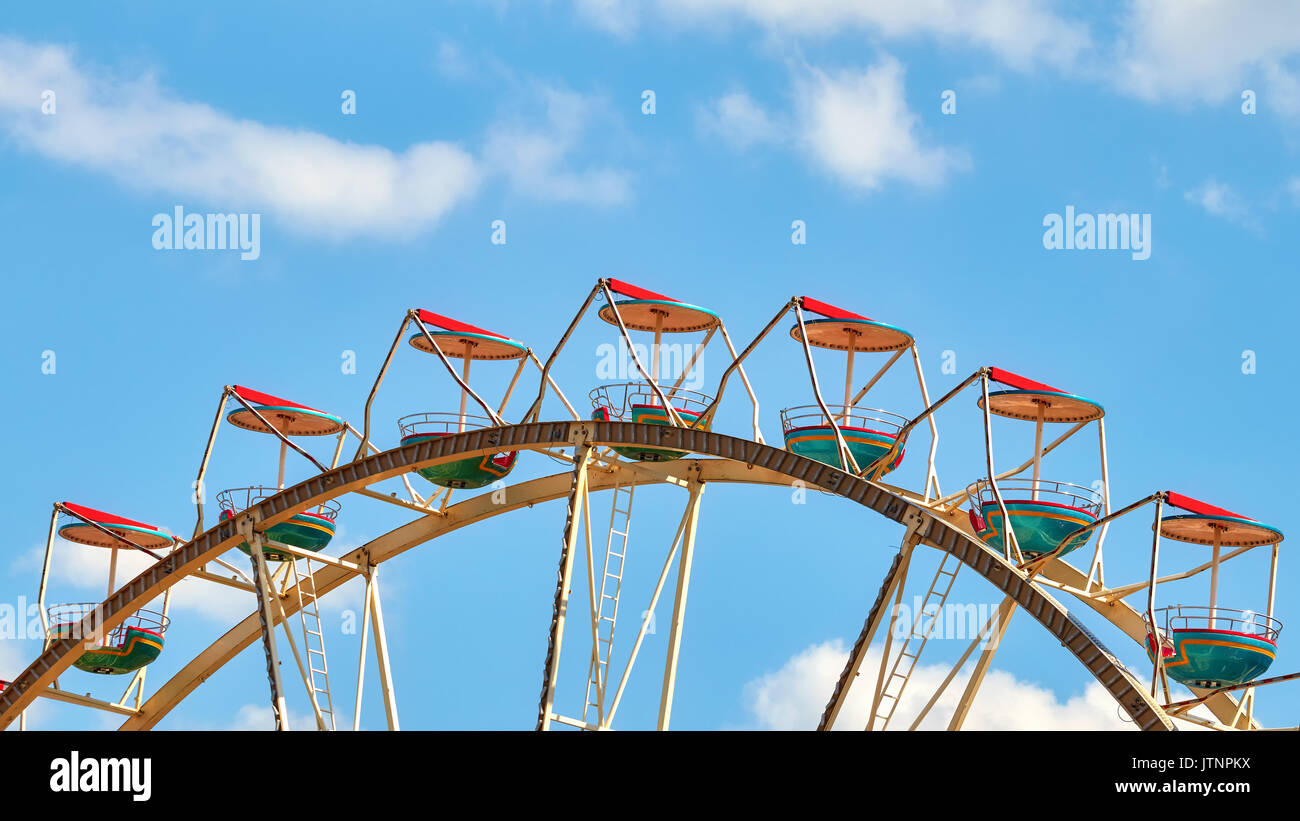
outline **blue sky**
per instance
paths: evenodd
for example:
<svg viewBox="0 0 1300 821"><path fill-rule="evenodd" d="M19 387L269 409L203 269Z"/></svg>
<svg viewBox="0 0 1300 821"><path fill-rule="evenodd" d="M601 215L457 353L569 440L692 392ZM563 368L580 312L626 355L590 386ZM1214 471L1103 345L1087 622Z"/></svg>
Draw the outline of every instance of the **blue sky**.
<svg viewBox="0 0 1300 821"><path fill-rule="evenodd" d="M911 330L936 397L980 365L994 364L1093 398L1106 405L1114 501L1169 487L1296 531L1291 485L1299 451L1287 410L1297 401L1293 321L1297 268L1292 240L1300 213L1300 20L1290 4L1210 2L1191 20L1173 2L1083 3L939 3L924 13L907 3L632 0L520 3L468 1L355 9L341 3L182 10L141 3L52 15L48 9L9 8L0 24L0 225L9 319L1 327L10 469L0 508L9 524L2 602L34 599L50 502L67 499L189 532L191 484L221 385L242 383L359 420L366 393L404 310L416 305L499 331L548 353L597 276L610 275L719 311L741 345L793 294L807 294ZM694 728L773 726L820 709L838 664L835 641L851 644L896 546L900 530L822 494L792 506L788 488L713 487L706 495L673 725ZM431 542L385 566L384 593L404 727L530 727L535 717L563 510L557 502ZM1089 674L1022 614L998 654L981 726L1015 726L1007 705L1026 704L1020 720L1106 727L1114 706L1088 701ZM162 727L254 726L264 719L264 662L253 648L202 686ZM186 211L260 214L259 258L221 250L156 251L152 219L181 205ZM396 445L398 415L456 408L454 386L428 358L404 348L375 410L377 442ZM1045 249L1044 217L1074 211L1150 215L1150 252ZM627 596L642 609L683 502L678 491L646 491L637 506ZM166 652L149 675L157 685L252 605L198 592L177 609ZM747 366L763 402L765 435L779 439L778 409L811 401L798 347L781 332ZM983 473L978 415L970 395L941 415L940 479L952 491ZM209 489L274 481L273 441L225 426ZM575 402L595 385L596 352L616 331L591 319L574 339L557 375ZM650 636L623 714L628 726L652 726L666 636ZM1107 539L1108 581L1136 580L1145 571L1150 525L1127 521ZM404 521L402 512L367 500L345 500L338 544L355 547ZM1263 609L1266 557L1249 555L1224 575L1223 606ZM1099 476L1091 437L1050 458L1044 476L1088 485ZM50 599L86 600L102 591L75 545L61 544L69 562ZM336 627L359 599L352 589L327 608L332 669L352 671L357 640ZM908 415L921 406L902 370L879 388L878 405ZM1005 422L994 432L1007 464L1032 447L1032 428ZM40 727L84 726L98 717L50 704L32 717ZM1094 618L1088 623L1134 668L1145 664L1139 648ZM1289 620L1297 571L1283 543L1278 617ZM748 412L735 384L716 427L743 434ZM4 641L0 676L17 673L40 643ZM987 583L962 577L953 596L964 602L996 602ZM1204 603L1206 580L1161 592L1163 602ZM474 383L499 396L510 367L478 366ZM1197 547L1166 544L1166 567L1187 567L1203 558ZM1277 692L1256 708L1265 721L1291 723ZM955 659L965 642L933 641L925 663ZM564 469L527 454L512 479ZM1290 672L1296 659L1285 630L1274 672ZM819 356L824 383L839 384L841 360ZM565 667L569 701L578 701L582 669ZM726 362L713 350L703 366L712 386ZM919 486L919 447L898 477ZM76 671L74 689L119 693ZM377 693L370 692L364 725L382 724ZM568 660L578 665L581 633L570 630ZM335 696L350 705L352 682L339 675ZM526 406L521 391L505 416L516 420ZM491 242L495 220L505 221L506 243ZM55 112L41 112L43 91L54 90ZM791 242L795 220L806 226L806 244ZM357 374L339 366L354 351Z"/></svg>

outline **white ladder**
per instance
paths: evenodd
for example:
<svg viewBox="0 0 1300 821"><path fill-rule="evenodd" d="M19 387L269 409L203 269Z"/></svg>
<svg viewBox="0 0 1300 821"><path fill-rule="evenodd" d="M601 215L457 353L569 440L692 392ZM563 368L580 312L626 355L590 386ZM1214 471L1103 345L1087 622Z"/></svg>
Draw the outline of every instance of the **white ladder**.
<svg viewBox="0 0 1300 821"><path fill-rule="evenodd" d="M597 646L595 656L590 663L583 718L588 724L603 720L604 699L617 615L629 535L634 486L619 483L614 486L608 535L597 609Z"/></svg>
<svg viewBox="0 0 1300 821"><path fill-rule="evenodd" d="M920 608L916 614L908 634L901 647L883 687L876 713L873 717L872 724L882 730L886 730L922 652L943 612L943 606L951 590L961 563L949 553L945 552ZM913 653L908 651L914 640L920 642ZM950 571L945 568L950 560L956 566Z"/></svg>
<svg viewBox="0 0 1300 821"><path fill-rule="evenodd" d="M292 562L292 572L295 577L303 635L310 690L317 709L330 730L336 729L332 705L322 625L317 604L317 598L311 560L306 558L305 576L297 573L296 562Z"/></svg>

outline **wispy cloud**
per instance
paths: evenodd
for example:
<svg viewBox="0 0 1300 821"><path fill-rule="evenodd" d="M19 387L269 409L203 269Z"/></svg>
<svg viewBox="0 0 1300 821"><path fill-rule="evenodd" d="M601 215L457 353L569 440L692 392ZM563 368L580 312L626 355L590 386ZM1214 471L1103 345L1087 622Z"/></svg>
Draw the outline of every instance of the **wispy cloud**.
<svg viewBox="0 0 1300 821"><path fill-rule="evenodd" d="M845 32L888 38L930 37L946 44L959 44L991 51L1007 64L1024 70L1039 64L1068 65L1092 44L1087 25L1055 13L1052 3L1041 0L799 0L573 0L579 17L601 29L624 35L652 15L657 25L707 27L711 29L731 21L756 25L773 35L827 36Z"/></svg>
<svg viewBox="0 0 1300 821"><path fill-rule="evenodd" d="M697 111L697 125L704 134L720 138L734 147L744 149L760 144L785 141L788 137L789 125L777 122L745 92L736 92L724 96Z"/></svg>
<svg viewBox="0 0 1300 821"><path fill-rule="evenodd" d="M779 143L812 159L815 166L854 190L872 191L893 180L926 188L941 184L955 171L967 169L971 163L964 151L928 144L921 133L919 117L910 109L905 98L903 65L889 56L867 69L830 72L806 65L791 68L792 112L779 116L770 115L743 92L726 95L702 111L699 120L702 129L742 148L759 143Z"/></svg>
<svg viewBox="0 0 1300 821"><path fill-rule="evenodd" d="M465 149L446 141L419 142L398 153L382 146L353 144L311 131L269 125L237 118L203 104L177 99L148 76L121 79L78 65L67 48L0 39L0 128L21 147L49 158L104 173L131 187L202 201L223 210L267 210L282 215L288 223L312 233L344 237L359 234L401 235L433 224L474 193L481 175L477 162ZM41 95L45 89L55 92L56 114L41 113Z"/></svg>
<svg viewBox="0 0 1300 821"><path fill-rule="evenodd" d="M599 99L539 83L530 83L541 109L532 120L518 116L489 127L480 156L471 149L444 139L417 142L401 150L337 139L322 133L238 118L202 103L179 99L149 75L117 77L101 68L81 64L69 48L0 38L0 133L22 150L109 176L130 188L193 202L221 211L268 212L292 229L337 240L364 235L400 239L435 226L449 212L474 197L486 180L502 176L514 189L543 200L603 205L625 201L630 195L630 174L608 167L573 169L569 165L600 109ZM470 72L473 65L452 42L443 41L432 59L446 75ZM44 91L54 92L54 114L41 112Z"/></svg>
<svg viewBox="0 0 1300 821"><path fill-rule="evenodd" d="M925 38L940 44L984 50L1013 70L1032 71L1045 66L1088 81L1106 83L1122 93L1154 102L1221 103L1249 88L1259 93L1259 107L1300 117L1300 5L1290 0L1198 0L1190 10L1186 0L1128 0L1116 17L1115 34L1104 37L1052 0L708 0L573 0L577 16L594 27L623 36L652 19L655 25L712 31L731 22L756 27L769 37L780 40L858 36L886 43Z"/></svg>
<svg viewBox="0 0 1300 821"><path fill-rule="evenodd" d="M75 601L102 600L106 594L111 551L71 543L61 540L56 541L52 557L50 579L52 595L75 594ZM180 581L173 589L170 605L173 619L191 613L227 626L255 612L255 603L250 592L195 577L190 577ZM361 583L354 579L321 599L319 605L322 613L337 614L346 609L360 610L363 590ZM116 581L120 586L155 564L153 559L137 551L119 551ZM25 575L38 574L43 561L44 545L38 545L23 553L11 563L13 570ZM246 554L232 550L223 559L246 572L249 565ZM348 543L345 533L336 536L336 547L345 553L358 545ZM209 569L221 575L231 576L229 571L214 565ZM161 599L152 608L161 609Z"/></svg>
<svg viewBox="0 0 1300 821"><path fill-rule="evenodd" d="M1062 700L1049 689L996 669L990 671L962 727L971 730L1111 730L1134 729L1134 725L1120 717L1116 702L1097 681L1088 680L1081 693ZM781 668L747 683L744 694L746 706L759 728L777 730L814 729L849 655L843 641L833 640L808 647L788 660ZM917 664L888 728L907 729L950 670L945 665ZM851 691L835 725L837 729L864 729L871 713L870 685L863 677ZM964 685L961 676L944 693L919 728L943 730L954 713ZM870 650L863 669L876 670L880 659L878 647Z"/></svg>
<svg viewBox="0 0 1300 821"><path fill-rule="evenodd" d="M1246 87L1258 92L1260 109L1272 108L1293 114L1300 113L1296 64L1300 54L1300 5L1288 0L1257 0L1246 5L1235 0L1200 0L1191 9L1184 0L1133 0L1120 23L1121 29L1116 48L1114 80L1122 90L1146 100L1215 103L1238 97Z"/></svg>
<svg viewBox="0 0 1300 821"><path fill-rule="evenodd" d="M640 25L644 3L640 0L574 0L574 6L580 18L597 28L621 37L626 37L636 30Z"/></svg>
<svg viewBox="0 0 1300 821"><path fill-rule="evenodd" d="M504 121L491 128L483 154L485 162L496 173L503 174L516 193L537 199L598 205L616 205L628 200L631 193L631 175L626 170L599 164L573 168L572 158L594 120L598 118L602 105L599 97L580 94L564 86L533 81L529 83L526 98L542 110L541 125L536 124L537 117Z"/></svg>
<svg viewBox="0 0 1300 821"><path fill-rule="evenodd" d="M1184 198L1187 202L1197 205L1211 215L1255 230L1259 226L1247 203L1230 185L1211 178L1195 188L1184 193Z"/></svg>
<svg viewBox="0 0 1300 821"><path fill-rule="evenodd" d="M903 85L903 66L896 60L888 58L863 72L843 71L830 75L814 68L797 77L795 92L801 138L823 167L853 186L869 190L892 178L923 186L934 186L945 180L951 171L966 167L968 162L962 152L924 144L918 130L919 117L907 106Z"/></svg>
<svg viewBox="0 0 1300 821"><path fill-rule="evenodd" d="M268 731L276 729L273 709L270 705L246 704L239 708L234 718L228 726L212 728L237 731ZM289 709L287 719L289 728L293 731L316 729L314 713L301 714Z"/></svg>

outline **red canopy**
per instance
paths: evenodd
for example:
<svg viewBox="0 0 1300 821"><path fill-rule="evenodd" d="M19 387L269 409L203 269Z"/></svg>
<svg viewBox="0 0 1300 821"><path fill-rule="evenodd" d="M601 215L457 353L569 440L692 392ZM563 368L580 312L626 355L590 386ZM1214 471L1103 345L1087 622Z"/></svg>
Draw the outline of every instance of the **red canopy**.
<svg viewBox="0 0 1300 821"><path fill-rule="evenodd" d="M993 366L989 377L994 381L1019 389L1055 393L1065 393L1059 389L1039 382L1034 381L1005 370Z"/></svg>
<svg viewBox="0 0 1300 821"><path fill-rule="evenodd" d="M1248 517L1208 504L1179 493L1169 491L1167 500L1169 505L1198 514L1250 520L1255 521Z"/></svg>
<svg viewBox="0 0 1300 821"><path fill-rule="evenodd" d="M155 526L124 518L91 508L64 501L62 505L68 510L100 525L123 525L153 530L158 530Z"/></svg>
<svg viewBox="0 0 1300 821"><path fill-rule="evenodd" d="M856 320L873 321L866 317L831 305L803 295L800 302L803 308L831 319Z"/></svg>
<svg viewBox="0 0 1300 821"><path fill-rule="evenodd" d="M679 300L629 284L620 280L611 278L608 282L609 289L615 292L634 299L655 300L674 302L681 302Z"/></svg>
<svg viewBox="0 0 1300 821"><path fill-rule="evenodd" d="M468 333L489 336L502 339L509 339L506 336L496 333L434 313L421 309L417 309L417 313L421 321L427 324L431 324L444 330L461 333Z"/></svg>
<svg viewBox="0 0 1300 821"><path fill-rule="evenodd" d="M294 407L319 413L323 411L278 397L237 385L232 388L236 394L250 403L276 407Z"/></svg>

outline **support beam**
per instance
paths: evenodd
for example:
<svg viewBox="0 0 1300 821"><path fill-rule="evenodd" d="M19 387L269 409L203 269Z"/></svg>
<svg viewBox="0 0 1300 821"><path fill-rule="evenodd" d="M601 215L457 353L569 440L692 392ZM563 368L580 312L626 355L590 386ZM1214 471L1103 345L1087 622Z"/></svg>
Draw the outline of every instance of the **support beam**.
<svg viewBox="0 0 1300 821"><path fill-rule="evenodd" d="M137 715L139 709L132 709L120 703L112 703L91 697L51 687L41 691L36 695L54 700L104 711L130 717Z"/></svg>
<svg viewBox="0 0 1300 821"><path fill-rule="evenodd" d="M680 542L682 538L692 509L688 504L679 522L657 581L639 628L638 633L620 678L619 683L611 703L601 725L602 729L609 729L619 706L630 674L636 661L667 579Z"/></svg>
<svg viewBox="0 0 1300 821"><path fill-rule="evenodd" d="M353 731L359 731L364 688L365 673L372 599L371 594L371 576L369 571L373 569L367 562L365 577L365 589L363 597L363 606L355 701Z"/></svg>
<svg viewBox="0 0 1300 821"><path fill-rule="evenodd" d="M554 710L554 696L558 675L559 663L570 588L575 546L578 533L582 502L585 495L588 481L588 470L592 446L583 440L576 448L559 568L553 607L553 614L544 669L544 681L539 703L539 714L536 729L542 731L549 730Z"/></svg>
<svg viewBox="0 0 1300 821"><path fill-rule="evenodd" d="M261 628L266 657L272 707L277 731L289 731L289 725L274 631L274 623L270 599L274 595L269 586L269 574L263 550L263 536L254 530L252 518L244 516L237 525L251 547L251 561Z"/></svg>
<svg viewBox="0 0 1300 821"><path fill-rule="evenodd" d="M670 632L657 728L662 731L669 728L677 668L680 655L680 645L698 521L700 501L705 487L702 482L693 479L688 504L688 512L682 546Z"/></svg>
<svg viewBox="0 0 1300 821"><path fill-rule="evenodd" d="M886 672L891 651L894 628L897 618L905 585L906 578L901 578L895 589L894 600L889 612L889 618L882 649L876 684L874 688L869 719L864 729L869 732L873 729L885 688L887 684Z"/></svg>
<svg viewBox="0 0 1300 821"><path fill-rule="evenodd" d="M858 676L862 664L885 612L884 604L894 592L896 588L900 588L905 581L911 554L915 544L911 536L914 529L910 527L883 581L876 600L867 617L825 710L818 726L818 730L831 730L839 715L854 681Z"/></svg>
<svg viewBox="0 0 1300 821"><path fill-rule="evenodd" d="M316 696L311 677L293 638L290 622L281 600L277 595L275 602L280 618L280 622L290 649L293 656L312 708L314 717L318 730L323 731L328 729Z"/></svg>
<svg viewBox="0 0 1300 821"><path fill-rule="evenodd" d="M378 567L371 567L369 578L369 593L371 612L371 625L374 631L376 656L387 721L389 730L395 731L400 729L397 711L397 707L383 617L378 575Z"/></svg>
<svg viewBox="0 0 1300 821"><path fill-rule="evenodd" d="M1009 595L1000 605L996 615L996 624L970 678L947 728L950 731L960 730L969 712L975 697L991 665L993 657L1016 609L1016 601Z"/></svg>
<svg viewBox="0 0 1300 821"><path fill-rule="evenodd" d="M976 648L986 640L990 631L998 624L1000 619L1009 618L1010 611L1004 613L1003 609L1009 602L1014 608L1014 600L1007 596L1000 608L986 621L975 638L952 667L950 671L909 727L911 731L917 730L922 722L944 693Z"/></svg>

